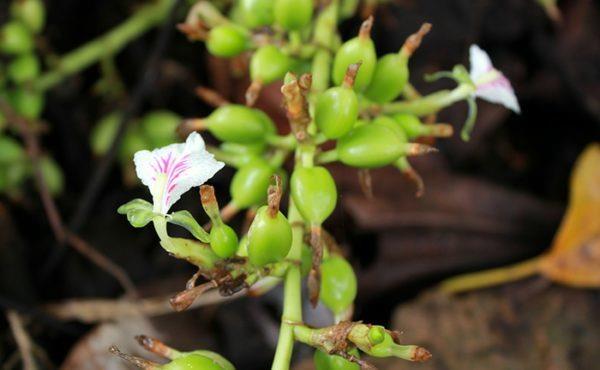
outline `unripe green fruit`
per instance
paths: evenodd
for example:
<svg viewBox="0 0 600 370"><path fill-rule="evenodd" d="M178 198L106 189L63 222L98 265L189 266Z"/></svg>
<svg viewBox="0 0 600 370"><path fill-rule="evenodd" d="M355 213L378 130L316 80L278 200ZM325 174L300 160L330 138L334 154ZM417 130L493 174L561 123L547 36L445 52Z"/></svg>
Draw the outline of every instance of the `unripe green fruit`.
<svg viewBox="0 0 600 370"><path fill-rule="evenodd" d="M230 187L230 192L232 200L236 207L241 208L247 208L251 206L265 204L267 196L267 191L270 181L270 179L274 172L274 170L268 163L263 160L254 160L239 169L233 177Z"/></svg>
<svg viewBox="0 0 600 370"><path fill-rule="evenodd" d="M274 9L275 23L284 29L289 31L302 29L310 23L313 13L313 0L274 0Z"/></svg>
<svg viewBox="0 0 600 370"><path fill-rule="evenodd" d="M360 366L357 364L349 361L340 356L336 355L330 355L320 350L316 350L313 359L316 370L360 370ZM348 352L356 357L360 357L358 352L355 348Z"/></svg>
<svg viewBox="0 0 600 370"><path fill-rule="evenodd" d="M19 20L29 28L32 32L37 33L42 30L43 26L44 26L46 13L44 4L42 0L13 0L11 7L11 13L14 18Z"/></svg>
<svg viewBox="0 0 600 370"><path fill-rule="evenodd" d="M267 147L266 143L262 142L245 144L242 144L230 142L225 142L220 145L220 149L228 153L234 154L242 156L259 156L264 153Z"/></svg>
<svg viewBox="0 0 600 370"><path fill-rule="evenodd" d="M227 153L235 156L235 167L241 167L245 166L249 163L256 160L260 160L267 146L266 143L262 142L247 144L242 144L229 142L225 142L220 145L220 149Z"/></svg>
<svg viewBox="0 0 600 370"><path fill-rule="evenodd" d="M143 133L152 147L162 147L173 143L177 141L176 130L182 120L178 115L170 111L162 110L154 111L147 114L141 119L140 125Z"/></svg>
<svg viewBox="0 0 600 370"><path fill-rule="evenodd" d="M371 123L373 125L378 125L386 127L395 133L396 135L402 143L408 142L408 138L405 132L395 119L391 118L392 117L380 115L374 119Z"/></svg>
<svg viewBox="0 0 600 370"><path fill-rule="evenodd" d="M242 237L239 242L237 251L236 255L240 257L247 257L248 255L248 239L247 235L246 235Z"/></svg>
<svg viewBox="0 0 600 370"><path fill-rule="evenodd" d="M132 161L134 154L138 151L152 148L150 144L142 133L138 126L131 126L126 132L123 138L122 145L120 149L120 157L122 162L125 163Z"/></svg>
<svg viewBox="0 0 600 370"><path fill-rule="evenodd" d="M286 217L278 210L274 216L270 215L270 210L268 206L264 206L259 208L248 232L248 256L251 263L256 266L263 266L267 264L281 261L286 257L291 247L292 241L292 229Z"/></svg>
<svg viewBox="0 0 600 370"><path fill-rule="evenodd" d="M235 370L234 366L224 357L218 353L206 350L197 350L184 354L184 356L190 354L200 355L208 358L212 360L221 367L221 370ZM196 370L195 368L192 370Z"/></svg>
<svg viewBox="0 0 600 370"><path fill-rule="evenodd" d="M34 49L34 41L29 29L22 23L17 21L10 21L4 24L0 30L0 51L4 53L14 55L28 53Z"/></svg>
<svg viewBox="0 0 600 370"><path fill-rule="evenodd" d="M424 126L418 117L414 115L410 114L396 114L393 118L406 134L409 139L413 139L425 134Z"/></svg>
<svg viewBox="0 0 600 370"><path fill-rule="evenodd" d="M355 128L346 135L338 140L337 147L338 154L340 161L346 165L363 168L373 168L385 166L393 162L403 154L402 143L396 133L390 129L381 125L370 124Z"/></svg>
<svg viewBox="0 0 600 370"><path fill-rule="evenodd" d="M267 45L259 48L253 55L250 62L250 74L252 81L258 81L264 84L268 84L275 81L283 78L290 68L291 63L289 58L277 47L273 45Z"/></svg>
<svg viewBox="0 0 600 370"><path fill-rule="evenodd" d="M4 180L6 189L10 191L13 190L17 190L21 187L23 182L31 175L31 170L30 166L26 163L22 162L18 162L7 165L5 164L3 169L0 170L4 172Z"/></svg>
<svg viewBox="0 0 600 370"><path fill-rule="evenodd" d="M251 28L253 28L272 25L274 18L274 7L273 0L241 0L239 4L243 19L245 25Z"/></svg>
<svg viewBox="0 0 600 370"><path fill-rule="evenodd" d="M63 173L61 169L55 161L51 157L45 156L40 159L40 169L44 178L44 182L49 191L51 195L57 195L63 192L64 186L64 178Z"/></svg>
<svg viewBox="0 0 600 370"><path fill-rule="evenodd" d="M249 41L248 33L243 29L233 24L224 24L215 27L210 31L206 45L209 52L215 56L224 57L231 57L236 56L248 49Z"/></svg>
<svg viewBox="0 0 600 370"><path fill-rule="evenodd" d="M365 89L371 81L377 60L375 48L372 40L368 37L362 37L358 36L345 42L336 53L333 66L332 78L336 85L340 85L344 78L346 72L349 65L361 62L354 84L354 90L361 91Z"/></svg>
<svg viewBox="0 0 600 370"><path fill-rule="evenodd" d="M8 65L6 73L11 80L17 84L21 84L38 76L40 71L40 66L38 58L32 53L28 53L21 56L15 59Z"/></svg>
<svg viewBox="0 0 600 370"><path fill-rule="evenodd" d="M176 358L170 362L160 367L161 370L193 370L197 369L208 370L225 370L226 368L222 366L210 358L196 353L192 353Z"/></svg>
<svg viewBox="0 0 600 370"><path fill-rule="evenodd" d="M221 223L222 224L213 225L210 232L210 245L212 249L216 255L222 258L227 258L231 257L236 253L238 246L238 239L237 235L233 229L229 226L225 224Z"/></svg>
<svg viewBox="0 0 600 370"><path fill-rule="evenodd" d="M371 82L365 92L365 96L372 101L378 103L386 103L394 100L401 94L405 87L409 77L408 62L407 58L400 54L387 54L378 60L374 70Z"/></svg>
<svg viewBox="0 0 600 370"><path fill-rule="evenodd" d="M19 142L11 137L0 135L0 165L10 165L18 162L25 161L26 157L25 151Z"/></svg>
<svg viewBox="0 0 600 370"><path fill-rule="evenodd" d="M103 117L93 128L90 137L90 144L92 152L95 156L100 156L105 154L111 146L117 132L119 121L120 123L121 116L117 111Z"/></svg>
<svg viewBox="0 0 600 370"><path fill-rule="evenodd" d="M40 117L44 107L44 96L42 93L29 91L24 89L16 89L9 92L8 98L11 105L16 112L25 117L31 119L36 119Z"/></svg>
<svg viewBox="0 0 600 370"><path fill-rule="evenodd" d="M337 201L337 191L335 182L327 169L323 167L314 167L308 168L302 167L298 167L293 172L290 185L291 193L294 203L305 220L313 224L322 224L331 214L335 208Z"/></svg>
<svg viewBox="0 0 600 370"><path fill-rule="evenodd" d="M329 139L337 139L348 133L355 123L358 116L358 100L355 92L349 88L341 86L330 88L318 96L315 108L314 117L315 122L321 132Z"/></svg>
<svg viewBox="0 0 600 370"><path fill-rule="evenodd" d="M246 143L263 142L267 133L271 132L274 126L273 122L263 113L259 110L240 105L229 104L218 108L209 115L206 119L206 126L211 133L220 140L238 143Z"/></svg>
<svg viewBox="0 0 600 370"><path fill-rule="evenodd" d="M356 277L352 266L343 258L339 256L331 256L323 261L321 265L321 285L319 298L324 304L336 314L343 312L353 303L356 297L357 285Z"/></svg>

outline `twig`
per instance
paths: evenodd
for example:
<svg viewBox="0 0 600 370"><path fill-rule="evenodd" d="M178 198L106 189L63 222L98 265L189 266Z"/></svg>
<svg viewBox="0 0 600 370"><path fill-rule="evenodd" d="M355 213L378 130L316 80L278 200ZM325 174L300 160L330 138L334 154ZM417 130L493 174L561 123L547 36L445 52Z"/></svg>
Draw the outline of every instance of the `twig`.
<svg viewBox="0 0 600 370"><path fill-rule="evenodd" d="M113 262L104 255L98 251L84 240L75 234L67 230L66 231L66 242L76 250L102 269L106 271L116 279L125 290L125 291L131 295L135 295L136 290L135 286L123 268Z"/></svg>
<svg viewBox="0 0 600 370"><path fill-rule="evenodd" d="M195 89L196 95L206 103L216 108L225 105L230 104L230 102L226 99L217 91L204 86L200 86Z"/></svg>
<svg viewBox="0 0 600 370"><path fill-rule="evenodd" d="M40 147L37 133L31 130L32 124L26 119L18 115L4 99L0 98L0 110L6 117L9 124L14 125L24 140L27 152L34 169L34 176L36 187L42 201L43 206L56 240L60 243L65 242L95 264L115 278L129 294L135 294L135 287L125 272L117 265L82 239L65 228L61 216L44 179L40 164Z"/></svg>
<svg viewBox="0 0 600 370"><path fill-rule="evenodd" d="M8 310L6 313L7 320L19 350L23 364L23 370L37 370L37 366L33 354L33 347L31 339L25 330L22 320L18 313L12 310Z"/></svg>
<svg viewBox="0 0 600 370"><path fill-rule="evenodd" d="M106 299L90 299L86 300L80 299L69 300L64 302L46 305L43 309L47 313L61 320L77 320L86 323L92 323L115 320L119 318L137 316L141 314L149 317L162 315L176 312L169 304L169 300L174 294L169 295L140 299L135 301ZM218 304L230 300L239 298L246 295L246 291L241 291L233 295L225 297L220 294L217 290L207 292L194 301L188 309L188 310L205 306Z"/></svg>

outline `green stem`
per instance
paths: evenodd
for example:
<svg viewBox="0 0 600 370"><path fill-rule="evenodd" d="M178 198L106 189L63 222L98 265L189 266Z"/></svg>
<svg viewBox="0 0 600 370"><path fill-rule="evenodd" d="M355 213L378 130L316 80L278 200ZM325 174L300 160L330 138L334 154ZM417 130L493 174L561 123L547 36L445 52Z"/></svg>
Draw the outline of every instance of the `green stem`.
<svg viewBox="0 0 600 370"><path fill-rule="evenodd" d="M299 262L290 264L284 279L284 305L282 319L276 352L271 370L289 370L294 341L294 323L302 323L301 282L301 273L299 263L301 260L303 233L302 219L293 202L290 197L288 217L289 221L293 226L293 237L292 246L287 258L289 260Z"/></svg>
<svg viewBox="0 0 600 370"><path fill-rule="evenodd" d="M153 3L145 6L141 8L127 20L107 33L91 41L59 58L55 68L43 74L39 78L32 82L32 86L34 90L43 91L50 89L59 83L68 76L76 73L90 66L108 55L117 53L128 43L155 26L161 23L168 15L174 0L158 0Z"/></svg>
<svg viewBox="0 0 600 370"><path fill-rule="evenodd" d="M334 162L338 160L339 158L338 154L337 149L333 149L326 151L319 154L316 159L317 163L321 164L325 164Z"/></svg>
<svg viewBox="0 0 600 370"><path fill-rule="evenodd" d="M461 84L452 90L444 90L412 100L395 102L379 105L371 105L366 108L372 112L380 112L385 114L408 113L419 116L423 116L434 113L459 101L464 100L471 96L474 92L474 86L467 84Z"/></svg>

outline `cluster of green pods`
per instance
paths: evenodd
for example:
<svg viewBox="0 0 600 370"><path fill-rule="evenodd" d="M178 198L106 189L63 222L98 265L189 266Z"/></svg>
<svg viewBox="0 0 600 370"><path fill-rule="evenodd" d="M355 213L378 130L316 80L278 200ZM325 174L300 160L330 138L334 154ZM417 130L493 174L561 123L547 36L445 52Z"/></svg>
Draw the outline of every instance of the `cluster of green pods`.
<svg viewBox="0 0 600 370"><path fill-rule="evenodd" d="M13 0L10 6L10 17L7 22L0 26L0 53L6 56L7 64L0 63L0 94L19 115L31 119L38 119L44 107L44 97L42 93L31 89L27 84L39 76L41 69L41 62L35 51L35 35L41 31L45 22L45 7L42 0Z"/></svg>
<svg viewBox="0 0 600 370"><path fill-rule="evenodd" d="M44 28L46 16L46 9L42 0L14 0L6 7L9 11L6 17L2 19L7 21L0 26L0 84L0 98L7 103L15 113L27 119L36 120L40 118L45 105L45 99L42 92L33 90L30 85L40 74L42 70L42 64L36 52L35 36ZM21 143L8 134L4 133L6 125L6 118L0 112L0 192L15 198L22 196L22 190L24 182L33 177L34 170ZM38 163L44 179L46 186L52 195L57 195L62 192L64 185L64 177L62 171L55 160L49 156L43 155Z"/></svg>

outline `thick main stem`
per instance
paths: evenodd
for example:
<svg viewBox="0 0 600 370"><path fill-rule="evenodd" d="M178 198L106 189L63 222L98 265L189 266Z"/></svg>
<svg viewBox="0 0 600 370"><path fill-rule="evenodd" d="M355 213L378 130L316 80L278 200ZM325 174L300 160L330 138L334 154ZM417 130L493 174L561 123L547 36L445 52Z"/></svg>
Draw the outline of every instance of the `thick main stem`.
<svg viewBox="0 0 600 370"><path fill-rule="evenodd" d="M66 77L82 70L95 63L102 58L118 52L128 43L153 27L161 23L168 15L171 7L175 0L156 0L155 2L140 9L127 20L107 33L89 42L65 55L60 58L56 67L40 76L37 80L33 81L32 87L36 90L43 91L50 89L59 83Z"/></svg>

